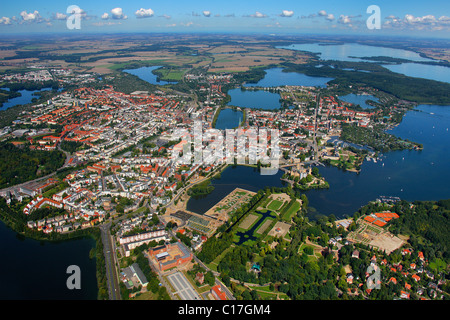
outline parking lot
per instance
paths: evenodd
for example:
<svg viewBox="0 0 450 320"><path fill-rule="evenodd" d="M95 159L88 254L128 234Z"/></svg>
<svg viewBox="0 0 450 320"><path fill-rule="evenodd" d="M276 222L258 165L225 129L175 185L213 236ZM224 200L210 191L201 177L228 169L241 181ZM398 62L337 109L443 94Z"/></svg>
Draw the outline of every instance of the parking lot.
<svg viewBox="0 0 450 320"><path fill-rule="evenodd" d="M177 294L180 298L182 300L202 300L187 279L182 273L178 271L178 272L169 275L167 278L175 290L174 294Z"/></svg>

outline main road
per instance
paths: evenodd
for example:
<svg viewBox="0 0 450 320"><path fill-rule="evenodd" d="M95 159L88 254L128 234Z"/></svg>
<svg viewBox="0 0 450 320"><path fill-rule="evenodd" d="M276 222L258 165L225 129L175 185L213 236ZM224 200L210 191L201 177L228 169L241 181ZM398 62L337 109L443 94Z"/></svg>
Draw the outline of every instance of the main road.
<svg viewBox="0 0 450 320"><path fill-rule="evenodd" d="M120 289L118 281L118 275L116 267L116 254L113 241L111 241L111 236L110 231L111 223L107 223L100 226L102 241L104 247L104 251L106 271L107 280L110 300L121 300Z"/></svg>

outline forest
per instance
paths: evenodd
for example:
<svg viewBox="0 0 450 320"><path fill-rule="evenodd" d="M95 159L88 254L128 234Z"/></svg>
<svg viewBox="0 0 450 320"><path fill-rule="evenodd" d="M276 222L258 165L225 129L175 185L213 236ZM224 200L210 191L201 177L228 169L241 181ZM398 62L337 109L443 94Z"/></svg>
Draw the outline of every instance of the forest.
<svg viewBox="0 0 450 320"><path fill-rule="evenodd" d="M343 124L340 139L344 141L357 144L370 146L376 151L386 152L398 150L411 149L415 146L422 147L422 145L420 144L401 139L391 134L384 132L382 127L377 126L372 129L358 126L350 124Z"/></svg>
<svg viewBox="0 0 450 320"><path fill-rule="evenodd" d="M447 264L450 263L450 255L449 251L450 245L450 235L448 231L450 230L450 199L437 201L416 201L411 203L404 201L397 203L393 208L394 212L401 212L400 218L393 221L390 228L391 232L409 235L410 237L409 241L413 247L421 251L431 259L436 258L444 259Z"/></svg>
<svg viewBox="0 0 450 320"><path fill-rule="evenodd" d="M194 197L202 196L206 195L210 193L214 190L214 186L211 185L211 180L209 179L192 187L188 190L188 195Z"/></svg>
<svg viewBox="0 0 450 320"><path fill-rule="evenodd" d="M49 151L32 150L25 146L19 148L10 143L4 142L0 144L0 157L2 160L0 164L0 188L4 188L10 186L22 183L51 173L62 167L65 161L65 154L61 151Z"/></svg>

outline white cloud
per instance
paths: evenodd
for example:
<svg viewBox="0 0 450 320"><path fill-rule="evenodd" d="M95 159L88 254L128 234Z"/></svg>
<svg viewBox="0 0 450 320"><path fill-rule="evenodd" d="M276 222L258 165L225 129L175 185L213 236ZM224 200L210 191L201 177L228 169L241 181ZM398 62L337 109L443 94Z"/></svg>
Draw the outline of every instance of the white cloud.
<svg viewBox="0 0 450 320"><path fill-rule="evenodd" d="M294 11L288 10L283 10L281 14L279 15L282 17L292 17L294 13Z"/></svg>
<svg viewBox="0 0 450 320"><path fill-rule="evenodd" d="M115 19L127 19L127 16L123 14L123 12L122 8L118 7L111 10L112 18Z"/></svg>
<svg viewBox="0 0 450 320"><path fill-rule="evenodd" d="M203 11L203 15L206 17L210 17L211 13L210 11Z"/></svg>
<svg viewBox="0 0 450 320"><path fill-rule="evenodd" d="M101 21L99 22L93 22L92 25L95 26L105 26L120 25L123 23L121 22L110 22L112 21L106 22Z"/></svg>
<svg viewBox="0 0 450 320"><path fill-rule="evenodd" d="M8 17L3 17L1 18L0 19L0 25L10 25L11 23L11 19Z"/></svg>
<svg viewBox="0 0 450 320"><path fill-rule="evenodd" d="M264 18L268 16L260 12L256 11L255 14L249 15L245 16L247 17L258 18Z"/></svg>
<svg viewBox="0 0 450 320"><path fill-rule="evenodd" d="M67 19L67 15L62 13L57 12L56 14L55 12L54 19L59 20L65 20Z"/></svg>
<svg viewBox="0 0 450 320"><path fill-rule="evenodd" d="M150 8L148 9L141 8L135 12L136 17L139 18L143 18L152 17L154 15L154 11L151 9Z"/></svg>
<svg viewBox="0 0 450 320"><path fill-rule="evenodd" d="M33 12L27 13L25 10L20 13L20 14L23 20L26 21L31 21L38 20L40 17L40 15L38 11L36 10Z"/></svg>
<svg viewBox="0 0 450 320"><path fill-rule="evenodd" d="M102 14L101 19L106 20L109 18L109 14L107 13L103 13L103 16Z"/></svg>
<svg viewBox="0 0 450 320"><path fill-rule="evenodd" d="M349 16L344 15L340 15L339 20L338 18L338 23L345 24L350 24L351 22L351 20Z"/></svg>
<svg viewBox="0 0 450 320"><path fill-rule="evenodd" d="M320 10L317 14L317 16L321 17L325 17L325 19L329 21L333 21L335 18L334 14L328 13L324 10ZM315 14L311 14L307 17L310 18L312 18L316 16Z"/></svg>
<svg viewBox="0 0 450 320"><path fill-rule="evenodd" d="M160 17L167 19L171 19L171 16L169 15L163 14L165 15L157 16Z"/></svg>
<svg viewBox="0 0 450 320"><path fill-rule="evenodd" d="M433 15L425 15L421 17L417 17L410 14L406 14L404 18L394 17L396 16L391 15L385 18L384 26L388 28L393 28L415 30L440 30L449 29L450 25L450 17L444 16L437 18Z"/></svg>

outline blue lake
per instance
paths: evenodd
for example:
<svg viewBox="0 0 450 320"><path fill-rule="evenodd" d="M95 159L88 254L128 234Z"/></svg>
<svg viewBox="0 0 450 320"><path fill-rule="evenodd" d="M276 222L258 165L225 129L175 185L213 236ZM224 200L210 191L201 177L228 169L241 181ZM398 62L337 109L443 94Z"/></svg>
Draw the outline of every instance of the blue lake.
<svg viewBox="0 0 450 320"><path fill-rule="evenodd" d="M33 94L37 92L51 90L51 88L45 88L41 90L21 90L17 91L21 94L21 96L10 99L7 102L3 103L2 108L1 106L0 110L5 110L14 106L19 105L23 105L31 102L33 98L37 98L39 97ZM3 88L8 90L10 88Z"/></svg>
<svg viewBox="0 0 450 320"><path fill-rule="evenodd" d="M393 72L403 74L407 76L414 77L429 79L439 81L450 83L450 68L442 66L429 65L413 63L404 63L396 65L382 65L386 68Z"/></svg>
<svg viewBox="0 0 450 320"><path fill-rule="evenodd" d="M243 115L242 111L230 109L224 109L222 110L221 110L218 117L216 121L215 128L224 130L225 129L232 129L236 127L238 127L239 123L243 121Z"/></svg>
<svg viewBox="0 0 450 320"><path fill-rule="evenodd" d="M174 84L178 82L176 81L161 81L163 80L158 81L158 76L152 72L155 70L161 68L161 66L153 66L151 67L143 67L135 69L124 69L123 71L136 76L143 80L155 85L159 85Z"/></svg>
<svg viewBox="0 0 450 320"><path fill-rule="evenodd" d="M234 88L236 89L229 90L228 93L230 95L231 99L228 105L236 106L244 108L251 108L264 109L268 110L281 108L280 99L281 98L279 94L270 92L269 91L259 90L254 91L252 90L241 90L241 88Z"/></svg>
<svg viewBox="0 0 450 320"><path fill-rule="evenodd" d="M366 103L367 100L372 100L379 103L379 99L371 95L366 95L358 94L360 95L354 94L349 94L345 96L339 96L339 99L346 102L352 103L355 105L359 105L364 109L371 109L376 108Z"/></svg>
<svg viewBox="0 0 450 320"><path fill-rule="evenodd" d="M333 78L321 77L312 77L301 73L291 72L282 72L283 68L273 68L265 70L266 73L265 77L255 84L245 84L245 87L273 87L286 85L295 86L307 86L326 87L326 83L334 79Z"/></svg>
<svg viewBox="0 0 450 320"><path fill-rule="evenodd" d="M360 174L345 172L334 167L319 167L320 172L330 184L330 190L311 190L306 193L310 202L310 206L314 207L321 213L328 215L332 213L338 216L355 212L361 206L381 195L388 196L397 196L408 201L419 200L433 200L446 199L450 197L450 187L447 182L450 178L449 162L450 156L450 151L446 146L450 145L450 106L443 106L421 105L414 111L409 111L404 117L402 123L388 132L400 137L423 144L425 148L421 151L400 151L388 152L382 156L382 160L375 163L371 161L364 161Z"/></svg>
<svg viewBox="0 0 450 320"><path fill-rule="evenodd" d="M245 166L228 166L222 173L220 179L213 179L211 182L215 189L209 194L205 196L194 198L190 198L187 204L187 209L196 213L203 214L227 195L236 188L241 188L256 192L261 189L267 186L282 187L287 184L280 179L284 172L280 170L274 175L261 175L256 168Z"/></svg>
<svg viewBox="0 0 450 320"><path fill-rule="evenodd" d="M280 46L276 48L296 50L318 53L321 60L352 61L354 62L367 61L359 58L361 57L370 57L383 56L421 62L430 62L435 60L427 58L421 57L418 53L408 50L371 46L354 43L350 43L335 45L325 45L317 43L309 44L294 44L287 46ZM404 63L396 65L386 64L382 66L393 72L399 73L408 76L440 81L446 82L450 83L450 68L441 66L412 63Z"/></svg>
<svg viewBox="0 0 450 320"><path fill-rule="evenodd" d="M407 59L414 61L433 61L432 59L424 58L415 52L407 50L383 47L363 45L355 43L350 43L334 45L327 45L316 43L310 43L306 44L294 44L286 46L279 46L278 48L312 52L320 54L320 59L325 60L354 61L367 61L359 58L362 57L366 57L385 56L395 58Z"/></svg>
<svg viewBox="0 0 450 320"><path fill-rule="evenodd" d="M0 300L96 300L98 290L96 276L96 259L89 259L89 252L95 245L95 241L91 238L58 242L43 242L21 237L0 221L0 253L2 260L0 267L0 273L3 274L0 289ZM65 284L70 274L66 274L69 265L76 265L80 267L81 275L81 290L69 290Z"/></svg>

